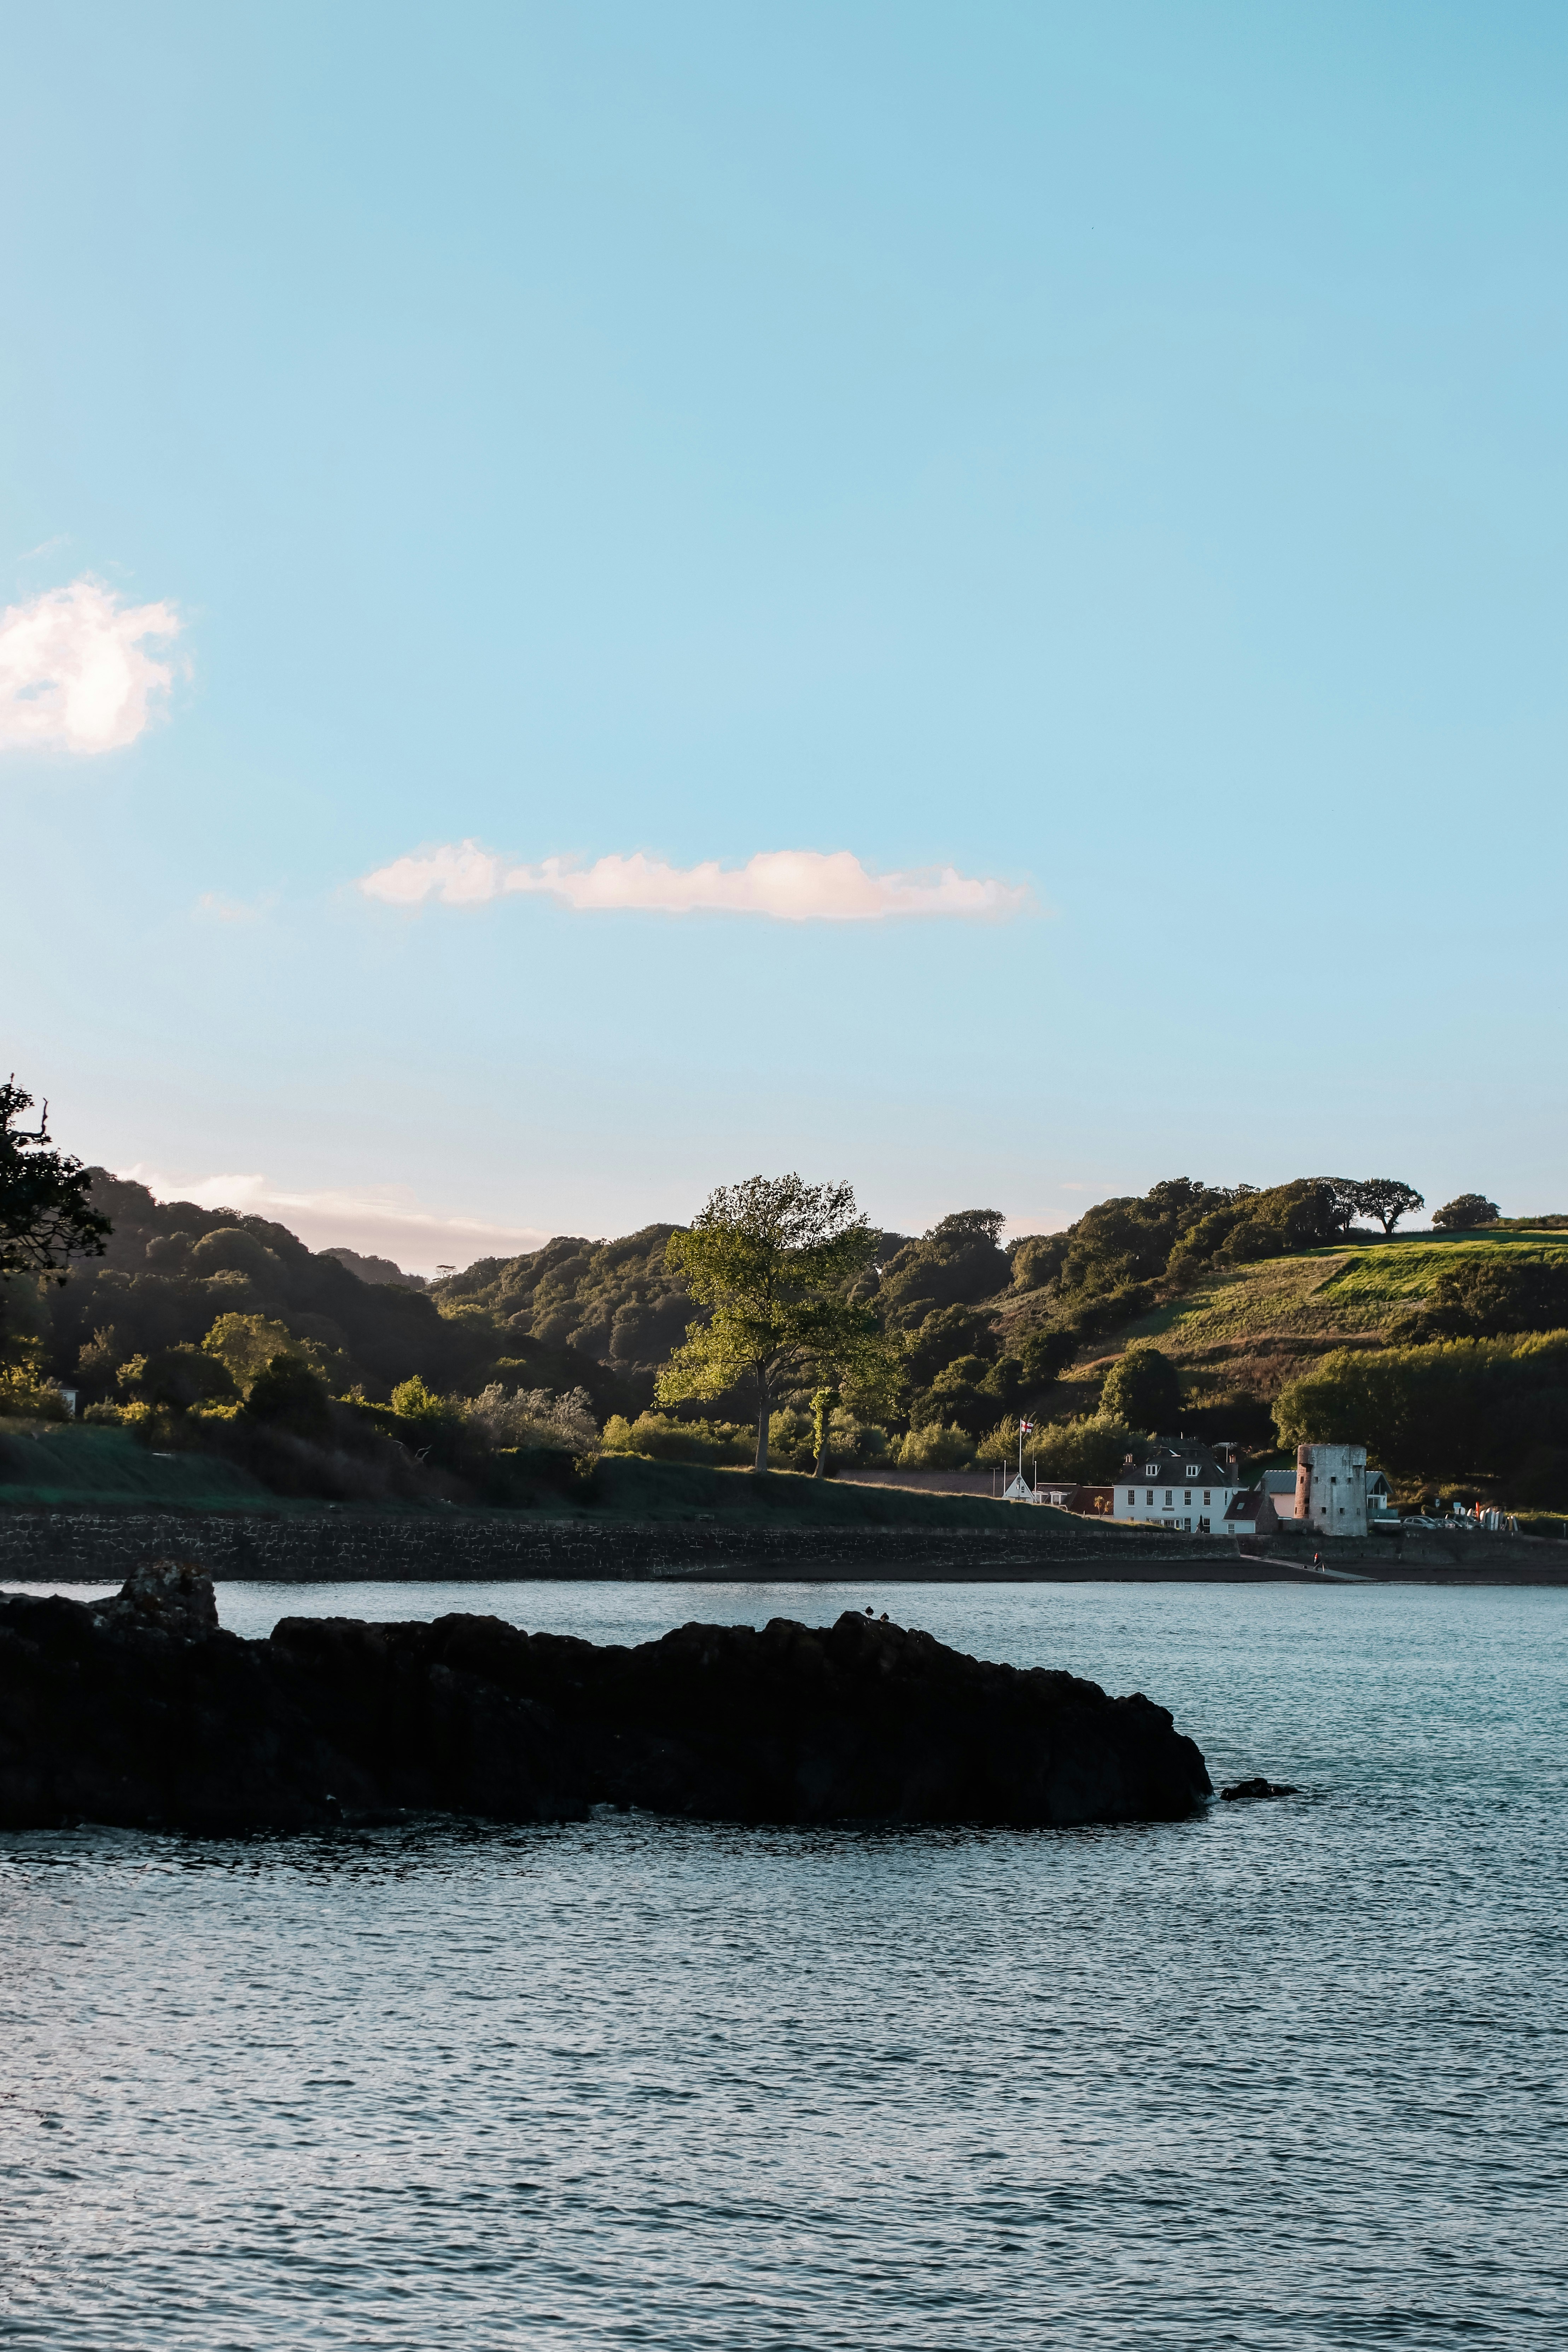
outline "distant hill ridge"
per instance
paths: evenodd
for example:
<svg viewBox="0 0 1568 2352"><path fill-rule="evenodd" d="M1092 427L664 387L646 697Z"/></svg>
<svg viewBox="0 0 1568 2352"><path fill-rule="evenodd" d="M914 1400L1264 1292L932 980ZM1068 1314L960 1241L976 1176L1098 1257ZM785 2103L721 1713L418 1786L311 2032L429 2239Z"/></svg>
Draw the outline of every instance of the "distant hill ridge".
<svg viewBox="0 0 1568 2352"><path fill-rule="evenodd" d="M955 1211L919 1236L880 1232L860 1288L905 1351L907 1391L889 1429L944 1438L931 1460L944 1463L1024 1415L1052 1425L1099 1412L1108 1367L1137 1341L1152 1341L1174 1367L1184 1427L1272 1451L1274 1401L1313 1363L1332 1354L1568 1328L1568 1217L1503 1221L1467 1233L1374 1234L1355 1227L1339 1179L1302 1179L1267 1190L1211 1187L1183 1178L1094 1204L1067 1231L1004 1241L998 1210ZM68 1283L41 1295L47 1370L90 1401L117 1395L117 1371L133 1356L199 1343L220 1314L272 1318L316 1352L335 1394L357 1388L377 1402L415 1374L437 1393L477 1394L485 1385L586 1391L597 1416L635 1417L651 1402L656 1373L698 1313L666 1258L668 1222L607 1241L568 1235L418 1287L390 1263L342 1246L314 1254L284 1226L256 1215L153 1199L146 1188L95 1171L92 1198L114 1221L107 1257L73 1267ZM704 1410L742 1422L751 1401L739 1391Z"/></svg>
<svg viewBox="0 0 1568 2352"><path fill-rule="evenodd" d="M415 1273L406 1273L389 1259L362 1254L342 1245L328 1248L320 1254L336 1259L362 1281L375 1285L395 1283L423 1291L429 1286L426 1277Z"/></svg>

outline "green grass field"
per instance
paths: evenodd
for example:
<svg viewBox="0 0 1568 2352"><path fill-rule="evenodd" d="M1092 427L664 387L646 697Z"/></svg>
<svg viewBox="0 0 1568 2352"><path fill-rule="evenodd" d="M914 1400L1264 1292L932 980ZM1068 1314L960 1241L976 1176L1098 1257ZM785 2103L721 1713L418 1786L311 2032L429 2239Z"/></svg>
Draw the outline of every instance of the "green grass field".
<svg viewBox="0 0 1568 2352"><path fill-rule="evenodd" d="M594 1519L782 1519L799 1526L901 1525L932 1528L1016 1526L1016 1507L991 1500L856 1486L775 1471L758 1478L752 1471L665 1463L637 1455L606 1455L601 1460L590 1498L580 1501L542 1495L531 1515ZM293 1514L321 1511L321 1503L277 1496L239 1468L206 1455L153 1454L121 1430L76 1425L0 1423L0 1507L94 1506L108 1508L258 1509ZM376 1507L392 1512L423 1511L428 1505L391 1503Z"/></svg>
<svg viewBox="0 0 1568 2352"><path fill-rule="evenodd" d="M1568 1262L1568 1233L1512 1231L1440 1237L1424 1234L1348 1249L1329 1248L1212 1274L1186 1295L1132 1323L1089 1351L1097 1367L1137 1339L1149 1339L1199 1376L1197 1385L1219 1388L1242 1379L1262 1394L1271 1394L1310 1358L1335 1346L1379 1340L1395 1318L1434 1289L1440 1274L1478 1257Z"/></svg>
<svg viewBox="0 0 1568 2352"><path fill-rule="evenodd" d="M95 1503L113 1507L167 1504L187 1507L235 1508L274 1500L256 1480L234 1465L199 1454L162 1455L150 1452L119 1429L55 1423L0 1424L0 1503L21 1505Z"/></svg>

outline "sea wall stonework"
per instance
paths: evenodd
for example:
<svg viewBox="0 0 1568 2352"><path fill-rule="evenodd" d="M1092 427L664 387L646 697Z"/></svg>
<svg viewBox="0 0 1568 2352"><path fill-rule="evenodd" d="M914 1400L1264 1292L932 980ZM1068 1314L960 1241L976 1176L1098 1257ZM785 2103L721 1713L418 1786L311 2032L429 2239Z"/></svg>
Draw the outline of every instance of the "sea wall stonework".
<svg viewBox="0 0 1568 2352"><path fill-rule="evenodd" d="M904 1578L975 1579L1169 1575L1172 1564L1211 1558L1218 1547L1165 1536L1038 1523L1045 1514L1020 1513L1021 1525L998 1528L803 1528L788 1525L531 1519L500 1514L229 1513L26 1507L0 1510L0 1579L113 1583L150 1559L166 1555L195 1559L216 1579L271 1581L469 1580L545 1578L635 1580L664 1576L833 1577L846 1572Z"/></svg>

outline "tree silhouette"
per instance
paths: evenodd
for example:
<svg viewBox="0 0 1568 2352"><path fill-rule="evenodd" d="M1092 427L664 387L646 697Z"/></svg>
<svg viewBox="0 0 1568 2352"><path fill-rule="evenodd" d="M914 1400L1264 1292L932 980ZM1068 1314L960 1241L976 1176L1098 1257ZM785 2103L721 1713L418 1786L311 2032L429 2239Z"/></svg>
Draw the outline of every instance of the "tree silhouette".
<svg viewBox="0 0 1568 2352"><path fill-rule="evenodd" d="M0 1277L24 1273L53 1273L63 1282L65 1262L73 1255L102 1255L110 1221L89 1206L90 1172L79 1160L50 1149L46 1102L37 1129L27 1130L18 1124L35 1099L16 1086L14 1075L0 1089Z"/></svg>

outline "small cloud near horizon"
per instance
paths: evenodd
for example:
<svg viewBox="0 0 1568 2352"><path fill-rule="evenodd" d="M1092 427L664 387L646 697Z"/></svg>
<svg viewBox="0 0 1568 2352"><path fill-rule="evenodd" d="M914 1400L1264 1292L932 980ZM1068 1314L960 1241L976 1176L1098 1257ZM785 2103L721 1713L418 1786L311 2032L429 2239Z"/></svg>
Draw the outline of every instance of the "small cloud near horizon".
<svg viewBox="0 0 1568 2352"><path fill-rule="evenodd" d="M142 651L142 639L173 639L183 626L174 608L165 602L124 608L115 592L87 574L65 587L52 590L0 612L0 750L58 749L90 756L133 742L151 722L153 698L167 691L174 671Z"/></svg>
<svg viewBox="0 0 1568 2352"><path fill-rule="evenodd" d="M481 1256L514 1256L537 1249L550 1237L542 1231L440 1214L423 1206L408 1187L374 1186L358 1189L294 1189L278 1185L263 1173L236 1171L183 1181L139 1162L112 1171L123 1180L144 1184L159 1201L185 1200L207 1209L224 1208L263 1216L289 1229L313 1251L345 1246L365 1255L389 1257L405 1271L430 1276L444 1263L461 1268Z"/></svg>
<svg viewBox="0 0 1568 2352"><path fill-rule="evenodd" d="M388 905L413 908L431 898L447 905L477 905L516 893L546 895L578 911L637 910L678 914L714 910L784 920L874 920L892 917L1005 918L1023 911L1031 902L1027 888L962 875L953 867L874 875L849 852L783 851L759 854L734 869L710 860L683 869L646 855L605 856L584 868L553 856L536 866L511 863L469 840L400 858L360 879L361 893Z"/></svg>
<svg viewBox="0 0 1568 2352"><path fill-rule="evenodd" d="M194 919L217 922L231 925L244 925L258 921L276 903L271 897L264 897L253 902L236 899L223 893L209 891L199 896L192 910Z"/></svg>

